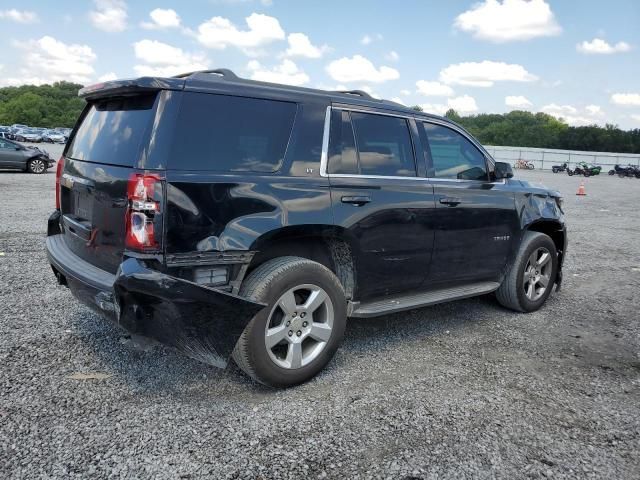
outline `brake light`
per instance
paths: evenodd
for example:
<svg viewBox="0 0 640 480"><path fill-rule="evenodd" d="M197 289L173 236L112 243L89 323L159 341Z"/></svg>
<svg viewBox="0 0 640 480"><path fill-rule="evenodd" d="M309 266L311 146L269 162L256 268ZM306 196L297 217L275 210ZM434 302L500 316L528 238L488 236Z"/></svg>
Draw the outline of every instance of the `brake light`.
<svg viewBox="0 0 640 480"><path fill-rule="evenodd" d="M130 249L145 252L158 251L160 246L156 236L156 221L160 212L161 180L157 175L149 174L134 173L129 176L127 191L128 203L126 215L125 246Z"/></svg>
<svg viewBox="0 0 640 480"><path fill-rule="evenodd" d="M59 210L61 207L60 203L61 195L61 177L64 166L64 156L61 156L57 164L56 169L56 181L55 186L56 184L55 201L55 208Z"/></svg>

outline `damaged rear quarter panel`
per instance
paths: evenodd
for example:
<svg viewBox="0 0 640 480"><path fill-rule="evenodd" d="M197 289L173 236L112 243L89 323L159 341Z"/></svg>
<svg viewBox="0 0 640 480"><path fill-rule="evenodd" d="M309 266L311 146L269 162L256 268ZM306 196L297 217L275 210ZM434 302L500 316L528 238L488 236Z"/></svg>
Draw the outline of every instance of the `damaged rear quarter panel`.
<svg viewBox="0 0 640 480"><path fill-rule="evenodd" d="M130 332L152 338L172 347L197 360L222 368L226 365L240 335L251 319L262 309L264 305L146 268L140 261L131 258L123 262L118 272L114 286L114 290L119 309L119 323Z"/></svg>

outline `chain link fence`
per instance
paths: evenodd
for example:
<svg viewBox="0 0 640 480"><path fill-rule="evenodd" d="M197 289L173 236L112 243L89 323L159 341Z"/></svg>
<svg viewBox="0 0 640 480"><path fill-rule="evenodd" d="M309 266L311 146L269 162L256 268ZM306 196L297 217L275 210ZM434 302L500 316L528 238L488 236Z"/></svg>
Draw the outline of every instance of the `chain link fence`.
<svg viewBox="0 0 640 480"><path fill-rule="evenodd" d="M550 149L518 147L500 146L485 146L485 148L493 157L497 161L510 163L513 167L517 160L524 160L532 163L536 169L547 170L551 170L553 165L561 165L566 162L572 170L577 163L584 162L596 165L600 165L605 172L613 168L616 164L624 166L629 165L640 166L640 154L628 154L601 152L592 152Z"/></svg>

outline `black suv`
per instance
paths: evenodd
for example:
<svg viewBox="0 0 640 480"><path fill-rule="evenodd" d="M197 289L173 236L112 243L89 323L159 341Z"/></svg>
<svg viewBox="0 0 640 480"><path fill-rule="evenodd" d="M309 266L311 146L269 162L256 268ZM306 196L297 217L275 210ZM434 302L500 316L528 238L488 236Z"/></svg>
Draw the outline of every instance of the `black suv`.
<svg viewBox="0 0 640 480"><path fill-rule="evenodd" d="M493 292L502 305L522 313L539 309L561 279L561 267L567 243L560 194L513 179L510 165L497 162L463 128L444 118L422 113L359 91L331 92L244 80L227 70L212 70L168 78L143 78L102 83L79 91L88 103L70 137L57 170L56 209L48 222L47 254L59 283L68 286L77 298L135 334L156 339L206 363L224 367L230 355L245 372L258 381L273 386L292 386L314 377L330 360L343 339L347 317L370 317Z"/></svg>

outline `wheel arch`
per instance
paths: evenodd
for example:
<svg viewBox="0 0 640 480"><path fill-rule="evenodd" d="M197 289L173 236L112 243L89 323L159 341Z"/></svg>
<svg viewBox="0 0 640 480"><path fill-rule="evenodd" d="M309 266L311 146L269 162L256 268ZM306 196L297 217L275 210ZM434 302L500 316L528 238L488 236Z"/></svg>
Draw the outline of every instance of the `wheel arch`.
<svg viewBox="0 0 640 480"><path fill-rule="evenodd" d="M283 227L264 234L256 239L250 249L256 252L247 270L247 274L268 260L282 256L296 256L318 262L331 270L339 279L345 291L346 298L350 300L354 298L356 290L356 266L355 243L349 237L346 230L332 225L297 225Z"/></svg>
<svg viewBox="0 0 640 480"><path fill-rule="evenodd" d="M532 231L542 233L548 235L553 241L559 256L559 266L561 266L564 257L566 245L566 230L561 222L557 220L547 219L539 219L527 225L525 231Z"/></svg>

